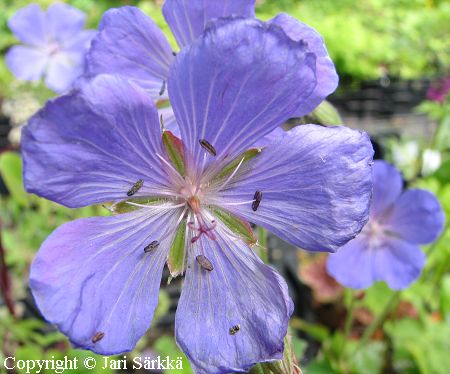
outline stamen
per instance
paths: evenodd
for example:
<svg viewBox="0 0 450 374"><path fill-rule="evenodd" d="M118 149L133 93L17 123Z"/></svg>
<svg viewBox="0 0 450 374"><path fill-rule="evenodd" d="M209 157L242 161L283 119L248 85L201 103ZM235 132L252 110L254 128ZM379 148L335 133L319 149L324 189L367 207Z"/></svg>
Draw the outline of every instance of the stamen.
<svg viewBox="0 0 450 374"><path fill-rule="evenodd" d="M240 332L240 324L238 324L236 325L231 327L229 330L230 335L235 335L239 330Z"/></svg>
<svg viewBox="0 0 450 374"><path fill-rule="evenodd" d="M208 204L224 206L234 206L247 205L255 202L254 201L254 200L245 201L241 202L223 202L219 200L212 199L208 199Z"/></svg>
<svg viewBox="0 0 450 374"><path fill-rule="evenodd" d="M155 240L153 241L144 248L144 252L147 253L151 252L152 251L157 248L160 244L157 240Z"/></svg>
<svg viewBox="0 0 450 374"><path fill-rule="evenodd" d="M165 126L163 116L163 114L160 114L160 121L161 131L164 131L165 130Z"/></svg>
<svg viewBox="0 0 450 374"><path fill-rule="evenodd" d="M145 182L141 179L139 179L130 189L127 193L127 196L132 196L138 192L142 187L144 183Z"/></svg>
<svg viewBox="0 0 450 374"><path fill-rule="evenodd" d="M154 209L167 210L179 208L185 206L185 203L181 203L176 205L169 205L171 204L163 205L148 205L136 203L128 201L124 202L129 205L130 205L143 208Z"/></svg>
<svg viewBox="0 0 450 374"><path fill-rule="evenodd" d="M102 332L97 332L92 338L91 340L94 344L98 342L104 338L105 334Z"/></svg>
<svg viewBox="0 0 450 374"><path fill-rule="evenodd" d="M254 195L254 200L252 204L252 210L256 212L260 204L263 195L261 191L256 191Z"/></svg>
<svg viewBox="0 0 450 374"><path fill-rule="evenodd" d="M200 139L199 142L202 148L206 150L209 153L214 156L218 155L217 154L216 150L209 142L204 139Z"/></svg>
<svg viewBox="0 0 450 374"><path fill-rule="evenodd" d="M233 172L227 179L217 190L218 191L222 190L231 180L236 174L243 162L244 162L245 158L242 158L242 159Z"/></svg>
<svg viewBox="0 0 450 374"><path fill-rule="evenodd" d="M166 89L166 82L164 79L162 85L160 92L159 91L159 96L162 96L164 93Z"/></svg>
<svg viewBox="0 0 450 374"><path fill-rule="evenodd" d="M196 258L197 261L202 268L203 269L207 271L212 271L214 268L210 261L203 255L198 255Z"/></svg>
<svg viewBox="0 0 450 374"><path fill-rule="evenodd" d="M156 153L156 155L165 165L169 167L170 170L173 174L180 182L184 184L185 182L185 180L184 180L176 169L162 156L160 154Z"/></svg>

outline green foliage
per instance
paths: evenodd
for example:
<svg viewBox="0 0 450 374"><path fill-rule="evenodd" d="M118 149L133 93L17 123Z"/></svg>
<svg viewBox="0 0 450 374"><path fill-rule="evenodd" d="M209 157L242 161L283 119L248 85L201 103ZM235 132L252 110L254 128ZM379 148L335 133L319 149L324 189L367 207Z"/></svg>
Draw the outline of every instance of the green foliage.
<svg viewBox="0 0 450 374"><path fill-rule="evenodd" d="M445 323L441 323L428 319L421 321L409 319L405 319L397 321L393 321L386 324L385 328L387 333L392 338L394 349L394 367L400 372L412 372L412 368L417 368L421 374L443 374L447 373L450 366L450 357L448 354L450 347L450 325Z"/></svg>
<svg viewBox="0 0 450 374"><path fill-rule="evenodd" d="M260 16L265 19L271 18L275 13L283 11L316 28L324 37L330 54L341 77L349 77L355 80L363 80L380 77L385 69L392 75L408 78L413 78L445 72L450 67L450 58L448 52L450 48L450 3L443 1L417 0L412 1L378 0L355 1L351 0L284 0L264 0L259 10Z"/></svg>

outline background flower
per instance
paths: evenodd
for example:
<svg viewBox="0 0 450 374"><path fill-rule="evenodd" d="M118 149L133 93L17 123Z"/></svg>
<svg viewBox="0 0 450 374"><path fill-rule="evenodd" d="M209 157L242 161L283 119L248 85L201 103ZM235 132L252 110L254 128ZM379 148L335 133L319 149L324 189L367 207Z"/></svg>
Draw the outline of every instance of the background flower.
<svg viewBox="0 0 450 374"><path fill-rule="evenodd" d="M54 3L45 12L35 3L21 9L9 20L8 25L15 35L23 44L12 47L6 55L6 62L9 68L17 78L25 80L36 81L45 75L45 82L48 87L57 92L64 92L71 88L74 81L83 73L85 53L95 32L91 30L82 30L85 22L85 15L77 9L68 5L60 3Z"/></svg>
<svg viewBox="0 0 450 374"><path fill-rule="evenodd" d="M402 193L402 178L399 172L391 165L383 161L375 161L373 172L373 179L374 187L369 221L360 234L356 238L345 245L335 254L329 256L328 263L328 271L342 284L348 287L360 289L369 287L374 281L385 281L393 289L402 289L408 287L420 274L425 262L425 256L418 245L430 243L437 239L444 226L444 214L438 201L433 194L425 190L411 189Z"/></svg>

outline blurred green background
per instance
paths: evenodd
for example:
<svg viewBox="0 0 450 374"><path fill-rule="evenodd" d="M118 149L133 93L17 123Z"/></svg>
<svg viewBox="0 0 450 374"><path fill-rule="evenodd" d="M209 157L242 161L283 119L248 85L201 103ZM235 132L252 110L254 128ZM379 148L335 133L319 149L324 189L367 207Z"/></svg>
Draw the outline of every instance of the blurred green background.
<svg viewBox="0 0 450 374"><path fill-rule="evenodd" d="M442 102L427 100L426 93L430 86L437 85L450 74L450 2L442 0L265 0L257 2L257 16L266 20L281 12L286 12L317 29L323 36L341 79L341 86L331 100L342 114L342 120L333 107L325 104L307 118L292 121L293 125L310 119L330 126L342 122L351 126L366 129L374 139L377 155L390 161L402 170L408 186L429 189L437 195L446 212L448 223L450 215L450 111L449 96ZM298 260L291 274L291 290L296 296L296 312L291 322L293 351L304 373L448 373L450 368L450 233L447 223L446 231L437 242L425 248L427 263L421 278L408 289L400 293L391 291L383 284L377 284L363 293L341 288L324 271L324 256L296 255ZM42 241L60 224L81 217L106 214L100 206L71 210L25 193L22 186L20 155L17 151L20 143L20 126L54 94L39 83L18 82L5 67L4 55L9 47L18 42L7 27L7 21L17 10L32 2L23 0L0 0L0 133L1 141L0 168L3 192L0 201L1 246L2 292L0 299L0 372L4 356L14 355L19 359L42 359L52 357L84 357L92 353L73 350L64 337L42 321L33 305L27 283L29 266ZM159 306L151 330L128 356L181 356L173 338L173 317L180 281L161 289ZM155 20L176 46L161 13L162 1L74 0L66 2L86 12L88 28L96 28L103 12L112 7L136 5ZM287 264L281 260L274 262L285 276ZM185 358L182 370L175 373L192 373ZM35 1L46 8L53 1ZM270 248L275 254L279 248L269 241ZM78 370L77 374L97 371Z"/></svg>

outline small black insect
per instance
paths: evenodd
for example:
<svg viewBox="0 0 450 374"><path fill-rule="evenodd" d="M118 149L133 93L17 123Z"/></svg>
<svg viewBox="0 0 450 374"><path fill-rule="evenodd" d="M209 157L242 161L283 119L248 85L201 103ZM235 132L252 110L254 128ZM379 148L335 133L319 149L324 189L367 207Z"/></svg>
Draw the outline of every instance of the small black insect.
<svg viewBox="0 0 450 374"><path fill-rule="evenodd" d="M151 252L152 251L158 247L160 243L156 240L153 241L144 248L144 252L147 253Z"/></svg>
<svg viewBox="0 0 450 374"><path fill-rule="evenodd" d="M142 187L144 183L145 182L141 179L139 179L130 189L127 193L127 196L132 196L138 192Z"/></svg>
<svg viewBox="0 0 450 374"><path fill-rule="evenodd" d="M240 332L240 325L238 324L233 326L229 329L229 331L230 335L235 335L239 330Z"/></svg>
<svg viewBox="0 0 450 374"><path fill-rule="evenodd" d="M172 50L172 55L175 56L177 55L177 52L173 51Z"/></svg>
<svg viewBox="0 0 450 374"><path fill-rule="evenodd" d="M252 206L252 210L255 211L257 211L258 208L262 199L263 194L262 193L261 191L256 191L254 195Z"/></svg>
<svg viewBox="0 0 450 374"><path fill-rule="evenodd" d="M199 264L203 269L208 271L212 271L214 268L210 261L203 255L198 255L196 258L196 259Z"/></svg>
<svg viewBox="0 0 450 374"><path fill-rule="evenodd" d="M105 334L102 332L97 332L92 338L91 340L94 344L98 342L104 338Z"/></svg>
<svg viewBox="0 0 450 374"><path fill-rule="evenodd" d="M159 96L162 96L164 93L166 89L166 81L164 80L162 84L161 91L160 89Z"/></svg>
<svg viewBox="0 0 450 374"><path fill-rule="evenodd" d="M209 153L214 156L218 155L217 154L216 150L209 142L204 139L200 139L199 142L202 148L203 148Z"/></svg>

